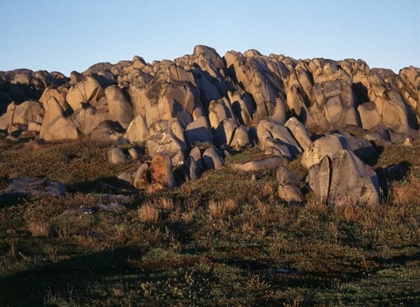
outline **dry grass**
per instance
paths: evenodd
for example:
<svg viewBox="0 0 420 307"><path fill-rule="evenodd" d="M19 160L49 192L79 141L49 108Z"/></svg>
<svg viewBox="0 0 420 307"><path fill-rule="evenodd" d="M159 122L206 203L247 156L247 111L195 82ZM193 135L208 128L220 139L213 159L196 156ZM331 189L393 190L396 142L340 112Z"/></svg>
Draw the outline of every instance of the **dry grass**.
<svg viewBox="0 0 420 307"><path fill-rule="evenodd" d="M366 213L363 207L357 204L349 202L349 203L343 206L335 206L334 208L334 212L339 218L343 220L347 223L352 223L360 221L362 216Z"/></svg>
<svg viewBox="0 0 420 307"><path fill-rule="evenodd" d="M275 192L274 191L273 185L269 183L265 183L261 188L260 195L262 197L270 197L274 196Z"/></svg>
<svg viewBox="0 0 420 307"><path fill-rule="evenodd" d="M155 207L153 203L149 202L145 202L138 210L138 216L140 220L141 221L145 223L154 223L158 222L159 218L159 210Z"/></svg>
<svg viewBox="0 0 420 307"><path fill-rule="evenodd" d="M174 204L172 199L167 197L162 197L160 198L159 198L154 201L154 205L156 208L160 208L169 211L174 209Z"/></svg>
<svg viewBox="0 0 420 307"><path fill-rule="evenodd" d="M210 215L214 218L222 219L227 218L229 214L234 212L236 211L238 207L235 201L231 200L232 199L228 199L226 200L220 201L218 202L211 200L208 205L208 208Z"/></svg>
<svg viewBox="0 0 420 307"><path fill-rule="evenodd" d="M400 182L393 182L391 185L390 202L397 205L412 204L420 204L420 179L411 174L409 174L405 180Z"/></svg>
<svg viewBox="0 0 420 307"><path fill-rule="evenodd" d="M46 237L49 235L50 229L50 228L47 223L43 222L32 222L28 224L28 229L34 237Z"/></svg>

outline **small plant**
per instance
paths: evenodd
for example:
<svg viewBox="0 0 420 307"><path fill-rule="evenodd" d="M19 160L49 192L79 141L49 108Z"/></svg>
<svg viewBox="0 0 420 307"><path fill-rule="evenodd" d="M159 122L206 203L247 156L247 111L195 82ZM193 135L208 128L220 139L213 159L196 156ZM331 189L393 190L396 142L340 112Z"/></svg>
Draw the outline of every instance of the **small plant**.
<svg viewBox="0 0 420 307"><path fill-rule="evenodd" d="M217 218L222 219L227 218L228 214L232 213L232 212L236 211L237 207L237 204L232 200L229 199L218 202L212 200L209 202L208 209L210 214L213 218Z"/></svg>
<svg viewBox="0 0 420 307"><path fill-rule="evenodd" d="M140 221L144 222L145 223L156 223L159 219L159 211L152 203L148 202L145 202L138 210L138 214Z"/></svg>
<svg viewBox="0 0 420 307"><path fill-rule="evenodd" d="M30 222L28 226L28 230L31 232L32 236L37 237L46 237L49 235L50 229L50 228L46 222Z"/></svg>

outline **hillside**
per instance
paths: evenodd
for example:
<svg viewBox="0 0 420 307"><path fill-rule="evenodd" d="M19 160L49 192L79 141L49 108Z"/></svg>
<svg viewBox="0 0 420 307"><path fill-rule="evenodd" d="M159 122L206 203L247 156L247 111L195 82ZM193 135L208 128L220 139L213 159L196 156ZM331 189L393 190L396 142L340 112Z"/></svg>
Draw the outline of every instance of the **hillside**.
<svg viewBox="0 0 420 307"><path fill-rule="evenodd" d="M420 212L418 190L420 186L419 135L420 69L411 66L396 72L370 67L361 60L348 59L339 61L325 59L297 60L281 55L263 55L255 50L241 52L229 51L223 57L210 47L196 46L192 54L175 59L147 63L139 56L116 64L98 63L83 72L72 72L69 77L57 72L19 70L0 72L0 281L0 306L7 306L315 306L415 306L420 304L419 264L420 238Z"/></svg>

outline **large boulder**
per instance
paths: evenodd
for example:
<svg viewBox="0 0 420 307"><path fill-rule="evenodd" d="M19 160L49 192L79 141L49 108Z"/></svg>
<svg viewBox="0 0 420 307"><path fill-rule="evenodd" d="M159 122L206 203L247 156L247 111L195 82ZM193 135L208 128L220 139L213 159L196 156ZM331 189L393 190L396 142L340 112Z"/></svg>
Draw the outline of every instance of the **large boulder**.
<svg viewBox="0 0 420 307"><path fill-rule="evenodd" d="M145 120L143 116L139 113L130 124L126 132L125 136L130 142L131 143L140 143L145 141L150 137L150 133Z"/></svg>
<svg viewBox="0 0 420 307"><path fill-rule="evenodd" d="M105 89L105 94L107 99L109 110L110 115L110 119L117 122L125 129L127 129L133 119L134 115L133 107L126 97L123 92L119 87L115 85L111 85Z"/></svg>
<svg viewBox="0 0 420 307"><path fill-rule="evenodd" d="M204 116L200 116L199 118L189 124L188 125L185 129L185 135L186 141L188 146L190 146L196 142L204 142L213 143L213 135L207 120Z"/></svg>
<svg viewBox="0 0 420 307"><path fill-rule="evenodd" d="M284 126L289 129L291 133L298 143L303 150L305 150L311 146L312 142L309 137L304 125L296 118L295 117L291 117L285 124Z"/></svg>
<svg viewBox="0 0 420 307"><path fill-rule="evenodd" d="M96 107L96 103L104 96L104 91L99 82L92 76L89 76L72 86L70 88L66 96L66 100L74 111L75 111L81 107L83 103L89 102L92 106Z"/></svg>
<svg viewBox="0 0 420 307"><path fill-rule="evenodd" d="M74 139L78 139L80 133L75 124L68 118L64 115L64 111L55 97L50 97L45 107L45 114L43 122L40 131L39 137L47 141L65 140Z"/></svg>
<svg viewBox="0 0 420 307"><path fill-rule="evenodd" d="M297 154L302 152L302 150L287 128L282 125L275 122L266 120L261 120L257 128L257 134L259 142L259 146L261 150L275 149L288 159L290 160Z"/></svg>
<svg viewBox="0 0 420 307"><path fill-rule="evenodd" d="M309 186L315 193L317 201L331 205L340 206L351 204L376 205L380 200L379 183L376 174L372 169L361 161L352 151L346 150L340 150L331 156L326 155L319 163L312 166L309 170L307 181Z"/></svg>

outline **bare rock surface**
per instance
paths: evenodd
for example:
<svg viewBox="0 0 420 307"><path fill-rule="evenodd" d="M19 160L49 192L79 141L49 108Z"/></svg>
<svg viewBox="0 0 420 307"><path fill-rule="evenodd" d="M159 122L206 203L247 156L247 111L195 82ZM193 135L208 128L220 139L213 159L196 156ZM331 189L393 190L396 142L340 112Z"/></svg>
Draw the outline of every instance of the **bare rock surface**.
<svg viewBox="0 0 420 307"><path fill-rule="evenodd" d="M10 184L6 189L5 192L9 194L20 195L25 195L45 197L49 196L54 197L59 197L63 196L67 193L67 189L64 184L59 182L46 180L47 179L27 178L14 178Z"/></svg>

